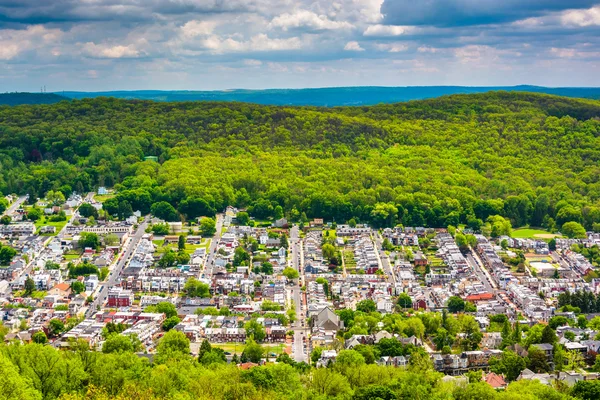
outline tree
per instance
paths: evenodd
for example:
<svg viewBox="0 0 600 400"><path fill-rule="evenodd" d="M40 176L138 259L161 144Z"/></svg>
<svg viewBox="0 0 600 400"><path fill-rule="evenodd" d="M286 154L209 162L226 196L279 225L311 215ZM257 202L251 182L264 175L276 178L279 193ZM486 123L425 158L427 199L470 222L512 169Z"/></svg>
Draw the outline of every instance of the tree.
<svg viewBox="0 0 600 400"><path fill-rule="evenodd" d="M376 311L377 307L376 303L372 300L370 299L365 299L367 300L363 300L358 303L357 302L356 309L357 311L361 311L365 313L369 313L374 312Z"/></svg>
<svg viewBox="0 0 600 400"><path fill-rule="evenodd" d="M97 219L98 217L98 212L96 208L90 204L88 203L83 203L79 206L78 211L80 215L86 218L93 217Z"/></svg>
<svg viewBox="0 0 600 400"><path fill-rule="evenodd" d="M167 319L168 318L176 316L177 316L177 310L174 304L170 302L166 301L165 302L161 302L159 303L155 306L149 306L144 309L144 313L145 312L164 313Z"/></svg>
<svg viewBox="0 0 600 400"><path fill-rule="evenodd" d="M41 393L35 389L27 377L20 373L19 369L10 360L10 358L2 353L0 353L0 375L0 388L2 388L0 395L0 400L41 400L42 398Z"/></svg>
<svg viewBox="0 0 600 400"><path fill-rule="evenodd" d="M268 262L265 262L261 264L261 272L266 275L272 275L273 273L273 266L272 264Z"/></svg>
<svg viewBox="0 0 600 400"><path fill-rule="evenodd" d="M492 357L490 360L490 370L498 374L504 374L508 381L514 381L526 367L526 362L524 358L519 356L513 351L508 350L504 351L501 357Z"/></svg>
<svg viewBox="0 0 600 400"><path fill-rule="evenodd" d="M116 333L111 333L106 339L102 347L102 352L106 354L115 353L133 352L136 350L134 346L134 341L128 336L123 335Z"/></svg>
<svg viewBox="0 0 600 400"><path fill-rule="evenodd" d="M452 313L456 313L459 312L464 311L465 307L465 303L463 299L457 296L451 296L448 300L447 305L448 311Z"/></svg>
<svg viewBox="0 0 600 400"><path fill-rule="evenodd" d="M27 296L31 296L36 289L35 283L33 279L32 278L28 276L26 280L25 279L24 290L24 295Z"/></svg>
<svg viewBox="0 0 600 400"><path fill-rule="evenodd" d="M151 214L158 218L159 218L165 221L170 222L180 221L179 213L177 211L170 203L163 201L155 203L151 205Z"/></svg>
<svg viewBox="0 0 600 400"><path fill-rule="evenodd" d="M99 238L97 234L92 232L83 232L80 234L80 238L78 243L81 248L87 248L98 249L100 246L100 242Z"/></svg>
<svg viewBox="0 0 600 400"><path fill-rule="evenodd" d="M596 400L600 398L600 381L596 380L581 380L576 383L571 391L571 395L578 399L587 400Z"/></svg>
<svg viewBox="0 0 600 400"><path fill-rule="evenodd" d="M85 284L82 282L78 280L76 280L71 284L71 288L73 292L77 294L81 293L85 291Z"/></svg>
<svg viewBox="0 0 600 400"><path fill-rule="evenodd" d="M178 242L178 250L181 251L185 250L186 244L186 240L184 235L179 235Z"/></svg>
<svg viewBox="0 0 600 400"><path fill-rule="evenodd" d="M59 319L53 319L49 321L49 331L52 336L56 336L65 331L65 326L63 322Z"/></svg>
<svg viewBox="0 0 600 400"><path fill-rule="evenodd" d="M262 359L265 353L264 349L251 338L247 340L247 341L242 354L242 363L244 359L245 360L255 363L259 363Z"/></svg>
<svg viewBox="0 0 600 400"><path fill-rule="evenodd" d="M246 336L258 342L263 342L266 337L266 333L264 327L254 319L253 319L245 323L244 328L246 332Z"/></svg>
<svg viewBox="0 0 600 400"><path fill-rule="evenodd" d="M114 234L107 234L103 237L103 241L106 246L116 246L119 242L120 241L118 236Z"/></svg>
<svg viewBox="0 0 600 400"><path fill-rule="evenodd" d="M578 351L577 350L573 350L571 351L567 351L566 354L566 360L567 364L566 367L568 370L572 370L576 371L582 369L585 365L585 361L582 354Z"/></svg>
<svg viewBox="0 0 600 400"><path fill-rule="evenodd" d="M397 303L399 307L400 307L404 309L411 308L412 306L412 301L411 297L407 294L403 292L399 295Z"/></svg>
<svg viewBox="0 0 600 400"><path fill-rule="evenodd" d="M286 267L283 271L282 274L289 280L298 279L299 277L299 275L298 271L294 268L290 267Z"/></svg>
<svg viewBox="0 0 600 400"><path fill-rule="evenodd" d="M347 375L348 370L356 369L360 367L365 364L365 359L358 351L352 350L341 350L338 354L335 361L334 369L339 372L343 375Z"/></svg>
<svg viewBox="0 0 600 400"><path fill-rule="evenodd" d="M32 335L32 340L34 343L41 344L46 344L48 341L48 339L46 335L43 331L38 331Z"/></svg>
<svg viewBox="0 0 600 400"><path fill-rule="evenodd" d="M38 220L42 217L42 215L41 211L37 208L33 207L27 214L27 218L32 221L34 222Z"/></svg>
<svg viewBox="0 0 600 400"><path fill-rule="evenodd" d="M549 326L551 325L546 325L543 330L542 333L541 342L544 343L553 344L557 342L557 337L555 331Z"/></svg>
<svg viewBox="0 0 600 400"><path fill-rule="evenodd" d="M238 212L236 215L236 219L238 224L242 226L246 226L249 225L250 219L249 214L246 212Z"/></svg>
<svg viewBox="0 0 600 400"><path fill-rule="evenodd" d="M537 373L544 373L550 371L550 366L548 365L546 353L534 345L531 345L528 350L528 368L533 371Z"/></svg>
<svg viewBox="0 0 600 400"><path fill-rule="evenodd" d="M4 225L8 225L12 222L12 218L11 217L7 215L2 215L4 216L0 217L0 223Z"/></svg>
<svg viewBox="0 0 600 400"><path fill-rule="evenodd" d="M199 228L201 235L206 236L213 236L216 232L216 224L215 220L211 218L205 217L200 221Z"/></svg>
<svg viewBox="0 0 600 400"><path fill-rule="evenodd" d="M210 217L214 217L217 211L205 200L201 198L193 198L189 197L180 202L179 209L180 213L184 214L188 220L192 220L202 216Z"/></svg>
<svg viewBox="0 0 600 400"><path fill-rule="evenodd" d="M207 298L211 297L210 292L210 288L206 283L201 282L194 278L188 278L184 287L184 291L188 297L198 297Z"/></svg>
<svg viewBox="0 0 600 400"><path fill-rule="evenodd" d="M55 205L60 205L64 203L65 202L65 198L64 194L60 191L53 191L51 190L46 193L46 198L50 204Z"/></svg>
<svg viewBox="0 0 600 400"><path fill-rule="evenodd" d="M189 340L184 333L174 330L169 330L158 343L157 350L158 361L163 362L169 359L189 355L190 351L190 344Z"/></svg>
<svg viewBox="0 0 600 400"><path fill-rule="evenodd" d="M163 321L161 328L165 331L169 331L174 328L174 327L180 323L180 319L176 316L171 316Z"/></svg>
<svg viewBox="0 0 600 400"><path fill-rule="evenodd" d="M570 238L585 238L587 237L585 228L581 224L577 222L571 221L572 222L567 222L562 225L561 233Z"/></svg>
<svg viewBox="0 0 600 400"><path fill-rule="evenodd" d="M14 257L16 256L16 250L12 247L0 244L0 265L9 265Z"/></svg>
<svg viewBox="0 0 600 400"><path fill-rule="evenodd" d="M337 253L336 249L332 244L328 243L327 243L322 246L322 254L325 259L329 260L330 264L332 259L336 257Z"/></svg>

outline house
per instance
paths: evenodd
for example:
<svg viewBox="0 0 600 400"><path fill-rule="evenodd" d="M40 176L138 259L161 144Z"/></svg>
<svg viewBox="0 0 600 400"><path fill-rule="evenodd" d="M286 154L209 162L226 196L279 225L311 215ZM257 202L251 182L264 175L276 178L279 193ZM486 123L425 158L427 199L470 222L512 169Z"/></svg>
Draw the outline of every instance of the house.
<svg viewBox="0 0 600 400"><path fill-rule="evenodd" d="M537 380L542 384L547 385L545 386L550 386L553 380L553 377L549 374L547 373L537 374L532 371L528 369L524 369L521 373L517 379L517 381L522 380Z"/></svg>
<svg viewBox="0 0 600 400"><path fill-rule="evenodd" d="M53 296L58 296L64 298L66 298L70 296L71 292L71 288L68 284L63 282L58 284L53 287L48 291L48 295Z"/></svg>
<svg viewBox="0 0 600 400"><path fill-rule="evenodd" d="M40 234L55 234L56 232L56 227L52 226L42 226L39 231Z"/></svg>
<svg viewBox="0 0 600 400"><path fill-rule="evenodd" d="M108 307L128 307L132 305L134 300L134 293L130 290L125 290L118 288L111 288L108 293L108 299L107 303Z"/></svg>
<svg viewBox="0 0 600 400"><path fill-rule="evenodd" d="M490 372L484 376L483 380L494 389L505 389L507 385L503 377L499 375L492 372Z"/></svg>
<svg viewBox="0 0 600 400"><path fill-rule="evenodd" d="M414 264L416 267L421 266L426 266L428 263L428 261L426 257L422 252L418 251L417 251L414 256Z"/></svg>
<svg viewBox="0 0 600 400"><path fill-rule="evenodd" d="M328 307L324 307L313 319L313 327L315 327L327 330L333 330L337 331L343 328L344 323L336 313L332 309Z"/></svg>
<svg viewBox="0 0 600 400"><path fill-rule="evenodd" d="M282 218L275 221L274 226L278 228L284 228L288 226L288 222L286 218Z"/></svg>
<svg viewBox="0 0 600 400"><path fill-rule="evenodd" d="M402 356L397 356L393 357L389 356L382 356L377 362L378 365L382 366L405 367L407 366L407 361L406 357Z"/></svg>

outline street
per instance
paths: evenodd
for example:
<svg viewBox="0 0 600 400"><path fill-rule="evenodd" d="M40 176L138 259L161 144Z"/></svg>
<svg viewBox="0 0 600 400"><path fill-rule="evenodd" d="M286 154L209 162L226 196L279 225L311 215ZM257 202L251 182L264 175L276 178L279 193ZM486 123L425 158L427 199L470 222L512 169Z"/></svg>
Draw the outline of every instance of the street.
<svg viewBox="0 0 600 400"><path fill-rule="evenodd" d="M23 203L26 199L26 196L20 196L17 200L12 203L4 212L2 215L12 215Z"/></svg>
<svg viewBox="0 0 600 400"><path fill-rule="evenodd" d="M109 289L117 283L122 270L127 263L133 252L144 234L146 229L148 226L148 221L146 218L143 223L139 225L137 230L133 237L129 239L124 252L122 252L119 256L118 262L110 272L105 282L100 284L100 289L94 301L90 304L86 313L86 318L90 318L96 311L98 307L103 305L106 299Z"/></svg>
<svg viewBox="0 0 600 400"><path fill-rule="evenodd" d="M290 230L290 247L291 251L292 267L298 271L300 275L298 283L291 288L291 297L295 305L297 318L291 328L294 332L292 348L292 358L298 362L308 362L308 349L306 345L308 341L309 330L305 325L306 316L304 309L304 294L301 289L304 279L304 272L302 266L302 242L299 235L299 228L295 224Z"/></svg>
<svg viewBox="0 0 600 400"><path fill-rule="evenodd" d="M209 246L204 268L204 274L203 274L205 278L210 278L214 272L214 261L220 238L223 224L223 214L216 214L216 231L213 237Z"/></svg>

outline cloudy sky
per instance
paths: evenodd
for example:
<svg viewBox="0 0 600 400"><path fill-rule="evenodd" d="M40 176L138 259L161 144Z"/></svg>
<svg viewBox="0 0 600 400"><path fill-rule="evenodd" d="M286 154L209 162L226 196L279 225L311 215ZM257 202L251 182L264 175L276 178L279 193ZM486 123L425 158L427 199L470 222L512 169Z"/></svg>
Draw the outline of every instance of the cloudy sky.
<svg viewBox="0 0 600 400"><path fill-rule="evenodd" d="M35 91L45 84L48 91L72 90L193 89L200 90L239 88L285 88L366 85L402 86L409 85L499 85L532 84L550 86L600 86L600 0L0 0L0 91Z"/></svg>

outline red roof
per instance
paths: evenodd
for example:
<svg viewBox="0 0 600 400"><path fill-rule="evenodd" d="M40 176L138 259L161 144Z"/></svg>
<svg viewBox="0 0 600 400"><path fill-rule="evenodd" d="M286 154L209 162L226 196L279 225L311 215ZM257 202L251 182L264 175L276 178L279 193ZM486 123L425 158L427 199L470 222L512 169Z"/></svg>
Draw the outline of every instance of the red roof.
<svg viewBox="0 0 600 400"><path fill-rule="evenodd" d="M246 362L248 363L243 363L239 365L239 368L243 370L247 370L251 368L256 367L259 365L251 362Z"/></svg>
<svg viewBox="0 0 600 400"><path fill-rule="evenodd" d="M502 376L496 374L492 372L491 372L485 376L485 382L489 384L491 387L496 388L502 388L506 386L506 383Z"/></svg>
<svg viewBox="0 0 600 400"><path fill-rule="evenodd" d="M493 299L494 295L491 293L481 293L483 294L479 294L471 295L467 296L466 299L468 301L477 301L488 300Z"/></svg>
<svg viewBox="0 0 600 400"><path fill-rule="evenodd" d="M62 291L68 291L70 287L68 284L63 282L63 283L58 284L53 287L52 289L56 289Z"/></svg>

